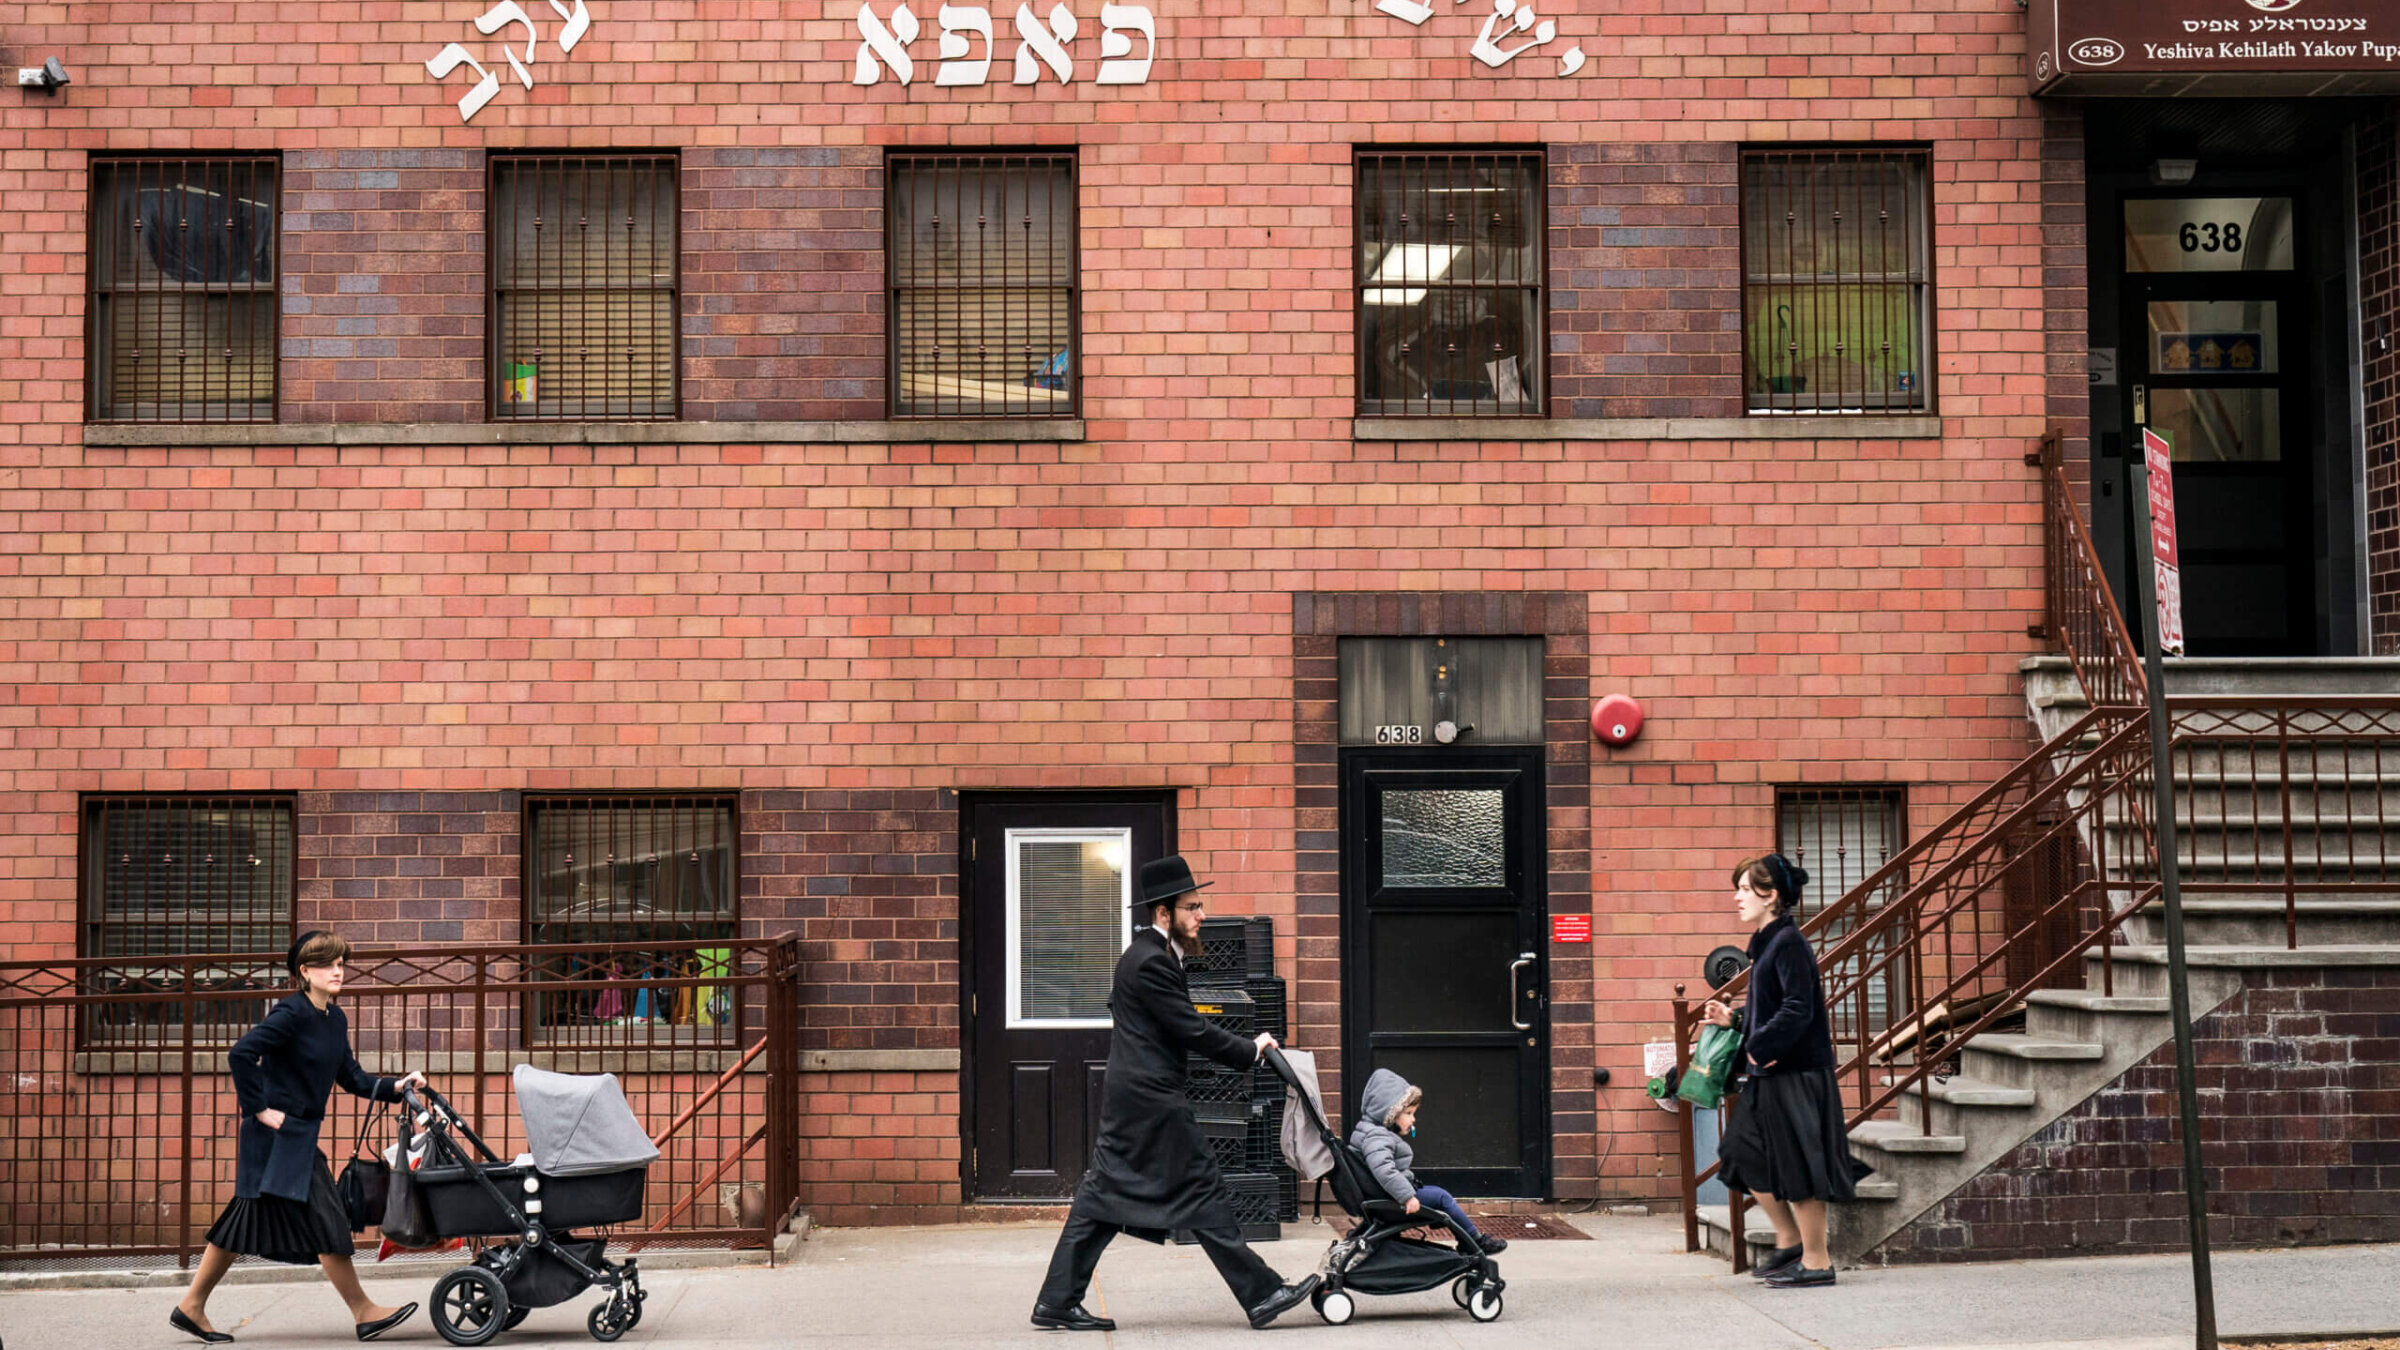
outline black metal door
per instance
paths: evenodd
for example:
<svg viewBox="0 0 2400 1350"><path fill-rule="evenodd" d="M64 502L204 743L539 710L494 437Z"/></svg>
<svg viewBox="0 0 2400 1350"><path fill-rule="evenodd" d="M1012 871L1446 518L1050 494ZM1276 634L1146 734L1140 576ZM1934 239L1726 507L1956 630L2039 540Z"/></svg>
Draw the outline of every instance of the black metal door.
<svg viewBox="0 0 2400 1350"><path fill-rule="evenodd" d="M2147 222L2149 235L2127 231L2129 254L2123 285L2121 382L2130 432L2123 453L2141 454L2141 427L2154 427L2171 439L2186 652L2194 656L2316 655L2317 588L2313 488L2319 455L2310 429L2311 380L2321 375L2310 354L2311 306L2295 189L2256 196L2131 195L2124 208Z"/></svg>
<svg viewBox="0 0 2400 1350"><path fill-rule="evenodd" d="M1095 1133L1110 1036L1106 1001L1114 965L1131 931L1130 888L1141 864L1173 850L1171 794L977 796L962 799L969 947L963 1021L967 1051L967 1177L971 1195L984 1200L1055 1200L1072 1194L1084 1170Z"/></svg>
<svg viewBox="0 0 2400 1350"><path fill-rule="evenodd" d="M1386 1066L1425 1090L1414 1143L1420 1180L1464 1195L1545 1197L1549 1186L1548 1033L1544 942L1546 861L1542 753L1537 749L1462 752L1347 749L1342 752L1344 1059L1345 1120L1355 1119L1360 1091L1373 1069Z"/></svg>

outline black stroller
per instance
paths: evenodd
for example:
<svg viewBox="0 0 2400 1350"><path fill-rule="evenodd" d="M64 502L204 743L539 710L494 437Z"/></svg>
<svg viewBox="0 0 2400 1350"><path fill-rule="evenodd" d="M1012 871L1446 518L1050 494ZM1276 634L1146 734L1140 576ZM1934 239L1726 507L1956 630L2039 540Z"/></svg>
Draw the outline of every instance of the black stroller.
<svg viewBox="0 0 2400 1350"><path fill-rule="evenodd" d="M574 1076L518 1066L513 1079L530 1155L504 1164L430 1087L406 1093L410 1114L401 1125L402 1150L426 1150L408 1183L420 1188L431 1235L439 1239L501 1237L513 1240L486 1248L468 1265L443 1275L431 1293L431 1317L438 1332L454 1345L479 1346L521 1323L533 1309L562 1303L598 1284L610 1294L588 1314L587 1329L595 1340L613 1342L639 1323L644 1299L634 1258L612 1264L605 1257L606 1236L580 1236L570 1230L637 1221L643 1212L646 1167L659 1156L612 1075ZM424 1131L412 1137L410 1118L423 1119Z"/></svg>
<svg viewBox="0 0 2400 1350"><path fill-rule="evenodd" d="M1322 1281L1311 1302L1327 1324L1345 1325L1356 1312L1353 1292L1380 1295L1422 1292L1448 1284L1454 1301L1478 1323L1494 1322L1502 1315L1504 1282L1495 1262L1443 1212L1422 1208L1413 1215L1387 1196L1373 1178L1361 1153L1333 1132L1292 1067L1277 1049L1269 1048L1263 1058L1290 1089L1309 1123L1331 1152L1335 1165L1327 1178L1339 1205L1358 1222L1328 1249L1320 1269ZM1409 1229L1447 1228L1457 1245L1453 1247L1403 1236Z"/></svg>

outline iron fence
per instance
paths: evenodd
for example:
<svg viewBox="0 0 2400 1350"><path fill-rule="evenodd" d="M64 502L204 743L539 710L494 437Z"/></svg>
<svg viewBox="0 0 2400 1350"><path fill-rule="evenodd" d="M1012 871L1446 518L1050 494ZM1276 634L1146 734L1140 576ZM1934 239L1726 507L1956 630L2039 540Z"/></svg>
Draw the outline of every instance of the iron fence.
<svg viewBox="0 0 2400 1350"><path fill-rule="evenodd" d="M797 939L709 942L724 958L699 975L534 980L563 961L567 949L521 945L356 950L341 1000L359 1061L377 1075L422 1069L503 1158L525 1145L508 1078L519 1063L570 1073L614 1072L663 1154L649 1172L644 1220L616 1236L632 1244L767 1246L798 1199ZM226 1058L231 1039L283 992L249 981L229 989L215 979L227 956L0 962L0 1261L196 1255L215 1213L232 1194L238 1110ZM566 1044L524 1035L538 999L577 992L670 998L701 985L732 1014L699 1028L628 1017L584 1028ZM319 1140L338 1171L370 1104L336 1091ZM237 963L250 970L281 966L281 953L247 954ZM675 951L677 943L628 944L644 954ZM369 1135L378 1149L392 1137L378 1128Z"/></svg>

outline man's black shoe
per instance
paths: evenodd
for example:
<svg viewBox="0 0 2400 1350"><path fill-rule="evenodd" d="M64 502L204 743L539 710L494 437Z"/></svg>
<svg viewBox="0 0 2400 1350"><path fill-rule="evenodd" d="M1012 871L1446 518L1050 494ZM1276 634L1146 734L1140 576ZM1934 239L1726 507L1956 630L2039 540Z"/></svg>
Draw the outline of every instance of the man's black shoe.
<svg viewBox="0 0 2400 1350"><path fill-rule="evenodd" d="M1032 1325L1043 1329L1077 1331L1114 1331L1117 1327L1113 1320L1090 1315L1080 1304L1065 1310L1056 1310L1037 1303L1031 1318Z"/></svg>
<svg viewBox="0 0 2400 1350"><path fill-rule="evenodd" d="M1803 1249L1799 1244L1789 1247L1777 1248L1754 1264L1751 1274L1754 1279L1763 1281L1796 1265L1802 1259Z"/></svg>
<svg viewBox="0 0 2400 1350"><path fill-rule="evenodd" d="M1478 1238L1477 1244L1482 1252L1486 1255L1497 1255L1506 1251L1508 1246L1507 1239L1489 1235Z"/></svg>
<svg viewBox="0 0 2400 1350"><path fill-rule="evenodd" d="M1767 1278L1765 1284L1772 1288L1793 1288L1831 1286L1836 1283L1836 1272L1831 1266L1820 1270L1811 1269L1796 1263L1790 1267Z"/></svg>
<svg viewBox="0 0 2400 1350"><path fill-rule="evenodd" d="M1248 1310L1249 1323L1253 1329L1264 1329L1280 1315L1306 1300L1320 1283L1320 1276L1312 1275L1298 1283L1286 1285L1262 1302Z"/></svg>

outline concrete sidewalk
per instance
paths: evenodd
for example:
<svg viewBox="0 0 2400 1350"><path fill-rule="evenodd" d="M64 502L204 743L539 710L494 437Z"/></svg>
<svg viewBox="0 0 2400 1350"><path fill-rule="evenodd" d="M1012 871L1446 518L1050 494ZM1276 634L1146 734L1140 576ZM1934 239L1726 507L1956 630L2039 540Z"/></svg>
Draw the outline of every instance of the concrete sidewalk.
<svg viewBox="0 0 2400 1350"><path fill-rule="evenodd" d="M1684 1255L1674 1217L1581 1219L1596 1240L1522 1242L1502 1259L1508 1286L1504 1316L1491 1326L1473 1324L1443 1293L1364 1299L1351 1326L1328 1327L1303 1305L1258 1343L1346 1350L1428 1350L1509 1343L1620 1347L1630 1350L1884 1350L1895 1347L2078 1347L2082 1350L2177 1350L2190 1344L2189 1262L2183 1257L2094 1258L1845 1272L1834 1290L1768 1291L1708 1258ZM1103 1263L1090 1306L1120 1320L1119 1333L1071 1339L1032 1330L1025 1321L1056 1233L1051 1225L817 1231L792 1263L778 1267L658 1271L643 1323L621 1343L667 1347L822 1346L832 1350L947 1350L964 1345L1088 1345L1094 1350L1197 1350L1252 1336L1199 1250L1119 1240ZM2227 1254L2217 1264L2221 1328L2226 1335L2351 1333L2400 1329L2400 1245ZM0 1338L9 1350L125 1350L192 1344L164 1325L176 1294L155 1288L0 1293ZM211 1304L212 1318L243 1345L286 1349L355 1344L343 1307L321 1283L225 1286ZM584 1347L588 1296L538 1313L495 1346ZM1290 1278L1314 1267L1329 1235L1302 1222L1260 1251ZM369 1280L370 1292L389 1303L426 1298L429 1274ZM422 1313L388 1343L444 1346Z"/></svg>

